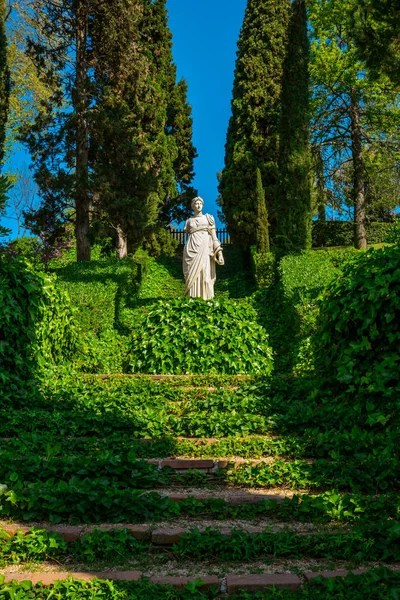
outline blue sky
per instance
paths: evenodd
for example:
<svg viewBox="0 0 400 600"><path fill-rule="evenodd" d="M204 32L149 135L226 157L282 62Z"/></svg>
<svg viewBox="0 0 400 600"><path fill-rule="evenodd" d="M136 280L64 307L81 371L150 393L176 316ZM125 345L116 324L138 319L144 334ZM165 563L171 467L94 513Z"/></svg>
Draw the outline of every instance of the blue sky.
<svg viewBox="0 0 400 600"><path fill-rule="evenodd" d="M224 147L229 119L237 41L244 15L247 0L167 0L170 27L173 35L173 53L178 71L178 79L183 77L188 81L189 93L189 101L192 107L194 124L193 140L199 155L195 163L196 176L194 184L205 201L205 210L217 216L216 200L218 195L216 173L222 169L224 160ZM25 162L30 161L23 152L18 152L11 163ZM16 231L16 223L11 219L1 218L3 225ZM7 213L12 217L12 212L10 208Z"/></svg>
<svg viewBox="0 0 400 600"><path fill-rule="evenodd" d="M247 0L167 0L167 4L174 44L173 51L178 70L178 77L183 77L187 80L189 88L189 101L192 106L194 125L194 142L199 155L195 164L196 179L194 183L205 202L205 210L216 215L217 182L216 173L222 169L224 161L224 148L230 112L237 42L244 15Z"/></svg>

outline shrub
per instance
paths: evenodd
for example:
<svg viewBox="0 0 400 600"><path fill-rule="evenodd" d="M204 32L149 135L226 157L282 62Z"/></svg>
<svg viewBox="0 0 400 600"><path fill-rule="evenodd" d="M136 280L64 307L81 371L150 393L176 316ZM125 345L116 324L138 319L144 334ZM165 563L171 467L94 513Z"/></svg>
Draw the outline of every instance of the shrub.
<svg viewBox="0 0 400 600"><path fill-rule="evenodd" d="M395 222L390 224L387 230L386 237L384 241L387 243L395 244L400 245L400 219L397 219Z"/></svg>
<svg viewBox="0 0 400 600"><path fill-rule="evenodd" d="M221 300L205 301L201 299L192 299L182 298L173 301L156 303L144 316L142 323L133 334L130 350L129 367L130 372L157 373L230 373L234 374L253 373L270 373L272 369L272 357L265 331L256 322L257 314L248 303L236 303L229 300Z"/></svg>
<svg viewBox="0 0 400 600"><path fill-rule="evenodd" d="M143 242L143 247L151 257L157 258L162 254L168 257L172 257L176 254L179 244L178 240L173 238L169 229L160 227L147 234Z"/></svg>
<svg viewBox="0 0 400 600"><path fill-rule="evenodd" d="M39 272L34 272L30 266L21 260L0 256L0 367L4 373L9 372L27 373L36 363L42 364L46 361L57 362L70 355L76 346L78 334L73 313L68 296L57 287L52 277Z"/></svg>
<svg viewBox="0 0 400 600"><path fill-rule="evenodd" d="M39 270L43 269L43 263L41 259L41 243L38 237L25 236L21 238L17 238L8 243L8 248L11 254L27 259L30 262Z"/></svg>
<svg viewBox="0 0 400 600"><path fill-rule="evenodd" d="M82 330L82 334L78 350L74 357L74 367L86 373L104 373L121 372L126 359L128 334L125 311L126 305L132 303L138 296L146 276L146 255L138 258L121 260L113 258L94 260L87 262L74 262L54 269L57 274L61 286L67 290L72 299L74 306L78 308L77 317ZM99 254L100 247L96 247L96 253Z"/></svg>
<svg viewBox="0 0 400 600"><path fill-rule="evenodd" d="M398 293L400 281L400 255L398 247L388 247L380 250L371 250L356 257L345 265L342 275L332 281L320 306L319 328L316 343L318 355L318 366L326 375L330 376L346 387L346 391L354 395L358 395L367 400L367 410L380 416L374 398L379 402L391 400L396 401L400 392L400 297Z"/></svg>
<svg viewBox="0 0 400 600"><path fill-rule="evenodd" d="M251 263L253 275L258 289L267 288L274 282L275 276L275 255L270 252L257 252L256 247L252 245L251 250Z"/></svg>
<svg viewBox="0 0 400 600"><path fill-rule="evenodd" d="M346 246L352 246L354 243L354 223L351 221L313 221L312 228L312 243L313 247ZM392 223L384 222L371 222L366 224L366 231L368 244L373 244L382 243L387 236L387 232Z"/></svg>
<svg viewBox="0 0 400 600"><path fill-rule="evenodd" d="M305 303L316 298L327 286L330 281L338 275L339 271L349 258L358 254L357 250L350 248L339 250L328 250L318 251L312 250L304 251L299 254L286 256L281 261L279 267L279 277L283 285L285 297L289 298L295 302Z"/></svg>
<svg viewBox="0 0 400 600"><path fill-rule="evenodd" d="M267 289L261 290L252 297L259 316L259 320L270 334L270 340L276 356L275 370L282 372L290 372L296 374L313 369L314 361L311 343L311 336L315 332L318 313L318 307L317 298L325 289L331 280L338 276L349 257L359 252L352 248L336 250L310 250L295 254L285 256L280 262L277 273L277 282Z"/></svg>

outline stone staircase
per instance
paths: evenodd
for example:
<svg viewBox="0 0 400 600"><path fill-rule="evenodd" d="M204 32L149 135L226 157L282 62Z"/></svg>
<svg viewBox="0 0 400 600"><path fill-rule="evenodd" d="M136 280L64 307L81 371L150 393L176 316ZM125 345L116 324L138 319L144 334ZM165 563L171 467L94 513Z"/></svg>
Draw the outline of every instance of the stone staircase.
<svg viewBox="0 0 400 600"><path fill-rule="evenodd" d="M14 560L15 564L0 563L0 575L4 576L4 583L28 581L51 586L55 582L72 578L83 581L104 580L134 582L147 578L158 586L172 586L176 591L176 598L192 581L201 580L198 591L211 598L280 590L296 594L307 588L315 578L342 578L352 573L361 578L365 572L379 565L389 566L394 572L400 571L400 564L381 561L355 561L312 550L313 546L330 537L340 539L352 533L352 525L335 522L320 523L305 519L289 518L283 520L276 515L276 506L285 507L295 495L309 490L290 489L283 485L273 488L232 486L220 475L244 466L250 467L263 463L268 465L275 457L267 456L252 458L233 456L204 458L200 456L143 456L154 441L150 438L141 438L141 461L153 466L155 471L171 475L168 485L149 487L140 491L140 498L152 497L169 500L176 505L176 515L163 518L137 514L135 522L90 522L90 515L85 516L86 522L79 524L17 519L3 511L0 523L0 558L2 545L14 536L29 536L33 527L58 534L67 544L66 555L36 563ZM261 552L257 558L236 558L233 550L230 559L210 555L191 557L190 552L185 555L183 542L189 539L193 531L209 535L220 535L240 553L240 540L245 544L266 535L272 539L284 535L291 536L294 553L270 554ZM75 559L72 549L88 535L98 530L105 531L124 531L146 548L145 552L136 556L122 553L109 562L100 558L93 563ZM173 385L189 390L196 388L196 379L189 377L154 376L147 378L155 385L168 385L168 395ZM196 454L196 448L212 448L224 438L180 437L176 440L193 442L192 453ZM4 436L1 440L0 457L16 447L15 436ZM92 441L89 454L95 460L102 447L102 437L97 434ZM209 385L197 385L206 397L220 388L217 381ZM229 393L234 393L241 383L236 377L232 382L224 380L223 387ZM305 538L311 550L307 555L298 556L296 546L304 543ZM10 489L12 481L19 482L19 476L11 474L5 483ZM65 431L66 440L79 438L79 433ZM108 448L111 473L117 462ZM205 502L215 502L214 511L208 512ZM27 416L27 432L32 430L28 419L29 411L22 407ZM66 441L62 459L69 460ZM181 476L187 474L193 478L183 483ZM97 476L107 478L109 474L100 472ZM231 512L229 517L224 516L225 507ZM101 376L99 380L107 381L110 376ZM20 487L15 487L23 493L23 480ZM10 423L14 416L11 410L9 415ZM110 427L114 417L110 412ZM32 438L32 453L36 449ZM119 449L116 445L115 457Z"/></svg>

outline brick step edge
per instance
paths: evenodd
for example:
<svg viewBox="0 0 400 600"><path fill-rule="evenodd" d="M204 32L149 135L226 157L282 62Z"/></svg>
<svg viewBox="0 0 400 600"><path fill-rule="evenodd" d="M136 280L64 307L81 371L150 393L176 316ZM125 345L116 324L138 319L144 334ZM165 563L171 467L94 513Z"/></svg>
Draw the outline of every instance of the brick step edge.
<svg viewBox="0 0 400 600"><path fill-rule="evenodd" d="M112 374L91 374L91 377L99 378L100 379L119 378L147 379L153 381L166 381L175 380L184 382L199 379L203 376L202 375L190 374L159 374L137 373L116 373ZM230 376L233 380L246 382L251 380L253 376L251 375L238 374ZM219 387L230 387L227 379L218 384ZM203 387L205 386L197 385L193 387Z"/></svg>
<svg viewBox="0 0 400 600"><path fill-rule="evenodd" d="M219 592L231 595L235 594L242 590L249 592L255 592L273 588L295 591L302 587L302 581L299 576L290 573L280 574L238 575L228 574L224 578L220 579L216 576L197 577L173 576L167 576L163 577L155 576L148 578L157 585L170 585L178 589L184 588L190 582L200 578L203 582L202 590L217 586ZM5 575L4 582L8 583L12 581L20 582L25 581L31 581L34 585L40 583L44 585L51 585L57 581L69 579L88 581L95 579L118 581L138 581L146 575L139 571L107 571L103 572L78 573L72 572L44 573L22 573ZM370 569L364 568L352 570L346 570L311 572L304 572L303 576L306 583L317 577L333 579L339 577L344 578L350 573L361 575Z"/></svg>
<svg viewBox="0 0 400 600"><path fill-rule="evenodd" d="M146 540L157 546L170 546L179 542L185 533L190 533L190 530L179 528L152 528L147 525L121 524L105 524L103 525L81 526L68 526L46 525L39 528L53 533L57 533L68 543L72 543L78 540L82 536L95 530L107 531L112 530L125 529L129 530L132 537L138 540ZM0 529L7 533L11 537L20 532L26 536L33 527L14 525L2 525ZM343 535L346 531L327 530L326 532L298 531L294 532L297 536L311 536L323 533L330 535ZM251 535L256 535L265 532L265 527L249 526L245 528L241 527L240 530L246 532ZM226 536L230 536L236 528L233 527L229 528L223 528L216 530ZM280 528L272 526L269 532L272 534L286 531Z"/></svg>
<svg viewBox="0 0 400 600"><path fill-rule="evenodd" d="M167 467L180 472L184 472L190 470L195 470L206 473L211 474L215 473L221 469L226 469L233 470L238 468L243 465L255 466L262 463L267 464L270 457L266 457L258 459L244 459L238 460L220 459L215 461L212 459L184 459L166 458L162 459L152 458L141 459L149 464L153 465L159 470Z"/></svg>
<svg viewBox="0 0 400 600"><path fill-rule="evenodd" d="M260 440L266 439L271 440L276 440L281 439L280 435L267 434L265 435L255 435L244 437L235 436L227 437L214 437L210 438L204 437L174 436L166 436L166 438L134 438L133 436L131 442L147 444L162 442L166 439L181 442L190 442L197 446L207 446L230 440L234 437L235 441ZM67 439L80 440L93 439L93 436L67 436ZM9 437L4 437L0 436L0 442L6 442L17 438L17 436Z"/></svg>

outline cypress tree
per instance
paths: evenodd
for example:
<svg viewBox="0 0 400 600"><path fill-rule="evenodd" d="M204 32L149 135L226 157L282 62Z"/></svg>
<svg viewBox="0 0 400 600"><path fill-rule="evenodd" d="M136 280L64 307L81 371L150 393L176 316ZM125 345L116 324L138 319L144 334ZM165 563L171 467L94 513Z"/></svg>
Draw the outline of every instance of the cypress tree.
<svg viewBox="0 0 400 600"><path fill-rule="evenodd" d="M0 0L0 169L4 159L6 131L8 117L10 86L10 77L7 56L7 43L5 22L6 10L6 0Z"/></svg>
<svg viewBox="0 0 400 600"><path fill-rule="evenodd" d="M279 195L279 214L277 226L277 246L282 250L299 250L311 247L311 179L310 174L311 164L309 98L310 94L309 71L309 58L310 50L307 29L307 17L305 0L294 0L289 28L288 54L285 61L282 88L282 102L281 107L279 163L281 181Z"/></svg>
<svg viewBox="0 0 400 600"><path fill-rule="evenodd" d="M115 0L107 3L99 2L92 28L93 55L95 60L96 102L96 120L92 131L93 179L98 199L98 208L117 233L117 253L120 258L126 257L128 250L128 238L134 249L140 243L146 228L155 223L162 201L162 193L173 193L174 183L171 159L175 154L174 149L169 147L165 129L167 104L162 81L164 74L157 69L157 60L152 58L148 45L151 38L151 2L145 0L139 3L135 0Z"/></svg>
<svg viewBox="0 0 400 600"><path fill-rule="evenodd" d="M278 154L281 84L287 45L287 30L290 12L291 0L248 0L242 29L239 37L233 89L232 114L229 124L225 149L225 166L223 170L219 187L220 196L219 202L233 241L247 248L255 242L255 230L254 225L256 214L254 187L254 175L256 168L260 168L265 190L268 200L268 212L272 229L274 232L276 215L275 199L278 180L277 158Z"/></svg>
<svg viewBox="0 0 400 600"><path fill-rule="evenodd" d="M193 177L193 161L195 154L191 139L191 111L186 99L187 86L183 81L176 84L176 68L172 60L171 40L164 0L140 0L115 0L107 3L99 2L92 28L93 52L95 59L95 80L97 85L96 108L96 124L91 135L94 159L93 176L99 200L97 206L117 232L119 257L126 256L129 243L132 249L137 247L147 232L156 226L160 219L168 223L179 214L182 198Z"/></svg>
<svg viewBox="0 0 400 600"><path fill-rule="evenodd" d="M199 193L191 185L194 175L194 160L197 155L196 150L192 143L193 129L192 111L187 99L187 93L188 87L186 82L183 78L177 83L173 82L168 91L167 128L168 135L172 136L176 147L176 157L173 162L176 185L176 191L173 197L164 199L160 215L161 222L168 224L172 221L183 221L191 215L190 201Z"/></svg>
<svg viewBox="0 0 400 600"><path fill-rule="evenodd" d="M6 130L9 106L10 82L10 78L7 57L7 42L5 25L6 5L5 0L0 0L0 172L3 164L5 149ZM7 193L10 187L8 179L4 175L0 175L0 215L4 209L8 198ZM10 234L10 230L0 225L0 237Z"/></svg>
<svg viewBox="0 0 400 600"><path fill-rule="evenodd" d="M175 192L164 195L159 219L162 224L169 224L172 220L182 221L191 215L190 200L197 195L197 191L190 185L194 177L194 160L197 155L192 142L192 123L191 108L187 99L187 83L183 79L177 82L177 71L172 54L172 36L168 23L168 15L166 7L166 0L154 0L150 5L148 17L148 37L155 66L161 80L161 85L166 96L167 106L167 117L165 128L171 150L172 164L175 180Z"/></svg>
<svg viewBox="0 0 400 600"><path fill-rule="evenodd" d="M258 252L263 254L270 252L269 231L268 216L266 207L265 196L260 169L257 167L256 174L256 201L257 211L256 234L256 243Z"/></svg>

